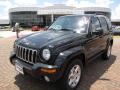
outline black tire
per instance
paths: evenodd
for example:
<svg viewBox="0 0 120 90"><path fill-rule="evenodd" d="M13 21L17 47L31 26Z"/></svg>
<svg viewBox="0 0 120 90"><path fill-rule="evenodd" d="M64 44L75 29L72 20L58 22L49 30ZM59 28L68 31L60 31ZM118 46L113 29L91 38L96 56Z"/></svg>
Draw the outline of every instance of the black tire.
<svg viewBox="0 0 120 90"><path fill-rule="evenodd" d="M112 46L113 45L109 44L106 49L104 53L102 54L102 58L105 60L109 60L111 55Z"/></svg>
<svg viewBox="0 0 120 90"><path fill-rule="evenodd" d="M64 89L64 90L75 90L79 84L81 79L81 76L82 76L82 71L83 71L83 64L82 64L82 61L78 59L76 59L70 63L68 66L61 81L61 84L62 84L62 90ZM75 72L74 73L75 73L75 75L73 73L74 77L71 79L72 80L72 79L75 80L78 83L75 86L74 85L72 85L71 86L69 85L70 84L70 79L67 79L70 78L70 74L72 78L72 74L70 72L72 72L72 70L74 70L75 69ZM79 76L79 68L80 68L80 77L77 77L77 76ZM75 69L75 66L77 69ZM73 82L71 83L72 84ZM76 71L78 71L76 72ZM78 70L77 70L78 69ZM76 78L75 78L76 77ZM73 78L74 78L74 79ZM74 87L73 87L74 86Z"/></svg>

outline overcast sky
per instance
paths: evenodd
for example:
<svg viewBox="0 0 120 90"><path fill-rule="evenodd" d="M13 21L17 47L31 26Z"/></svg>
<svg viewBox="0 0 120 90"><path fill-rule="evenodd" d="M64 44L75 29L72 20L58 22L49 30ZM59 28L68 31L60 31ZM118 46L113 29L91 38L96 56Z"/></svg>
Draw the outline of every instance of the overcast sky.
<svg viewBox="0 0 120 90"><path fill-rule="evenodd" d="M16 7L29 6L27 7L32 6L40 6L38 7L50 6L54 4L63 4L71 6L80 7L96 7L94 6L103 7L107 7L111 8L112 12L112 19L120 19L120 0L0 0L0 19L8 19L8 9L14 7Z"/></svg>

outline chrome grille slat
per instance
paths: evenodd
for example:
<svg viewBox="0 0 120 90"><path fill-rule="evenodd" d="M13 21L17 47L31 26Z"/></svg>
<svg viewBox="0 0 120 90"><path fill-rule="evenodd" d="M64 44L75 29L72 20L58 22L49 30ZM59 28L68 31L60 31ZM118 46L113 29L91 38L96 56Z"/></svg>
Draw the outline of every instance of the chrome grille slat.
<svg viewBox="0 0 120 90"><path fill-rule="evenodd" d="M16 47L16 56L22 60L29 63L33 64L37 62L37 50L35 50L28 48L18 45Z"/></svg>
<svg viewBox="0 0 120 90"><path fill-rule="evenodd" d="M23 52L24 48L22 48L21 51L22 54L21 55L22 59L23 57Z"/></svg>
<svg viewBox="0 0 120 90"><path fill-rule="evenodd" d="M35 61L37 57L37 52L35 50L33 62L36 63L36 61Z"/></svg>
<svg viewBox="0 0 120 90"><path fill-rule="evenodd" d="M26 59L29 63L28 54L28 49L26 49Z"/></svg>
<svg viewBox="0 0 120 90"><path fill-rule="evenodd" d="M18 48L18 52L17 50L18 53L18 57L19 55L19 45Z"/></svg>
<svg viewBox="0 0 120 90"><path fill-rule="evenodd" d="M23 60L26 60L26 47L25 50L25 59Z"/></svg>
<svg viewBox="0 0 120 90"><path fill-rule="evenodd" d="M20 57L20 47L18 47L18 54Z"/></svg>
<svg viewBox="0 0 120 90"><path fill-rule="evenodd" d="M32 55L32 60L31 58L32 62L33 62L34 57L33 59L34 52L33 50Z"/></svg>
<svg viewBox="0 0 120 90"><path fill-rule="evenodd" d="M23 59L25 59L25 47L23 50Z"/></svg>
<svg viewBox="0 0 120 90"><path fill-rule="evenodd" d="M27 57L30 63L30 56L31 58L30 54L30 50L29 49Z"/></svg>
<svg viewBox="0 0 120 90"><path fill-rule="evenodd" d="M22 59L22 48L20 46L20 56Z"/></svg>

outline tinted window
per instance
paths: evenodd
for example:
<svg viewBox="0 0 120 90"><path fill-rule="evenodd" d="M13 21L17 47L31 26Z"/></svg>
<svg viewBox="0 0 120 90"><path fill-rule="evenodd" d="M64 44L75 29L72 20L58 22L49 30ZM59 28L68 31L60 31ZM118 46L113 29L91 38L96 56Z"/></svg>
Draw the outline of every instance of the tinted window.
<svg viewBox="0 0 120 90"><path fill-rule="evenodd" d="M92 25L91 23L92 27L92 31L95 32L96 29L100 28L100 23L97 17L93 17L92 20Z"/></svg>
<svg viewBox="0 0 120 90"><path fill-rule="evenodd" d="M100 22L102 27L105 33L106 32L108 31L108 26L106 21L105 18L101 17L100 18Z"/></svg>
<svg viewBox="0 0 120 90"><path fill-rule="evenodd" d="M69 30L74 31L77 33L87 33L87 28L89 20L89 17L85 16L66 16L64 17L60 17L57 19L56 20L49 28L50 30L54 30L58 31L62 30L71 31Z"/></svg>
<svg viewBox="0 0 120 90"><path fill-rule="evenodd" d="M111 22L109 18L106 18L106 20L108 24L108 28L111 29L112 27L112 26Z"/></svg>

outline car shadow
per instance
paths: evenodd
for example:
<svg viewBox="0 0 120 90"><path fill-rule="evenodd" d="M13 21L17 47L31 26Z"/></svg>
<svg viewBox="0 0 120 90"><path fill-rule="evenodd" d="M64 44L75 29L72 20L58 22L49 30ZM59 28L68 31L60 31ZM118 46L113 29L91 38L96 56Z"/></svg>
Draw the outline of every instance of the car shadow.
<svg viewBox="0 0 120 90"><path fill-rule="evenodd" d="M77 90L90 90L91 85L98 80L102 80L109 81L109 79L100 77L106 72L107 72L107 71L115 61L116 60L116 56L112 55L110 59L110 60L105 61L103 60L99 57L92 62L87 65L84 69L83 76L79 86L78 86ZM39 80L34 78L30 76L24 76L19 74L17 75L16 75L14 84L16 84L19 88L21 90L61 90L61 85L59 84L58 86L58 83L48 83L43 80Z"/></svg>
<svg viewBox="0 0 120 90"><path fill-rule="evenodd" d="M111 56L110 60L102 60L101 57L99 57L87 65L84 69L83 76L79 86L77 90L90 90L90 89L93 84L94 83L98 80L111 81L108 79L103 77L105 76L102 74L105 74L111 66L113 63L114 65L115 59L116 61L116 56L112 55Z"/></svg>

